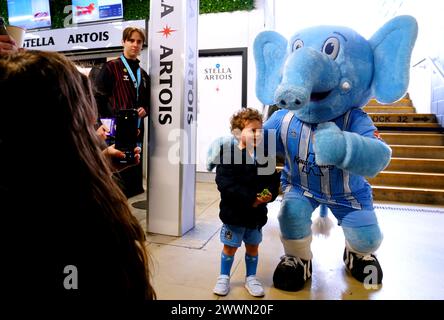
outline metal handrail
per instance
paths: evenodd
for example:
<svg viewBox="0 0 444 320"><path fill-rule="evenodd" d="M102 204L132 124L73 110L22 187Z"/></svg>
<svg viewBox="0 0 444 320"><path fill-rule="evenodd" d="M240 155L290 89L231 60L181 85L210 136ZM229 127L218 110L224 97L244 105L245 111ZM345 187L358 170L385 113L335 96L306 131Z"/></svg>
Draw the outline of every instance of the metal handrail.
<svg viewBox="0 0 444 320"><path fill-rule="evenodd" d="M427 61L429 61L434 68L441 77L444 82L444 73L441 69L431 57L426 57L421 60L413 65L412 64L412 68L416 67Z"/></svg>
<svg viewBox="0 0 444 320"><path fill-rule="evenodd" d="M428 58L431 62L434 67L439 74L444 81L444 73L441 68L437 65L435 61L429 57Z"/></svg>

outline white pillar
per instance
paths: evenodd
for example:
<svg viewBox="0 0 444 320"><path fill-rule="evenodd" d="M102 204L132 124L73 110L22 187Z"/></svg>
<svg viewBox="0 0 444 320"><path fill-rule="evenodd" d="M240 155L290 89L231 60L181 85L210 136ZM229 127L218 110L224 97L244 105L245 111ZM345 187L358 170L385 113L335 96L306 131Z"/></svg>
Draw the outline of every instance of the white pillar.
<svg viewBox="0 0 444 320"><path fill-rule="evenodd" d="M198 50L197 41L197 27L199 4L199 0L162 0L160 1L151 1L149 35L151 91L149 165L147 196L148 201L147 224L149 232L175 236L181 236L195 226L195 221L196 119L197 82L196 82Z"/></svg>

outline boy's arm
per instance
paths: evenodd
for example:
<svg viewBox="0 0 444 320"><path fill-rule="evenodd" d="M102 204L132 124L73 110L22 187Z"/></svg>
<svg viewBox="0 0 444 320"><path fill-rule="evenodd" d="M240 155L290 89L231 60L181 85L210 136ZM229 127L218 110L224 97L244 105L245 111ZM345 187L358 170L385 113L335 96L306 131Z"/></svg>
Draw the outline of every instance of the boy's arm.
<svg viewBox="0 0 444 320"><path fill-rule="evenodd" d="M269 175L262 176L262 179L261 183L264 187L263 191L259 194L263 197L270 195L270 199L265 202L271 202L275 200L279 194L280 184L280 173L275 170L273 174Z"/></svg>

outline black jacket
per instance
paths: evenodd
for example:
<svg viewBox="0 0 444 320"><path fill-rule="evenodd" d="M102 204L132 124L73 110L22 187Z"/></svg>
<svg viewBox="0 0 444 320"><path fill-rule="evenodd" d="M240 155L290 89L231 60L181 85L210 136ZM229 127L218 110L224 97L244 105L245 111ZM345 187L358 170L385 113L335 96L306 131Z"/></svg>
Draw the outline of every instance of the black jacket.
<svg viewBox="0 0 444 320"><path fill-rule="evenodd" d="M118 110L123 109L136 109L140 107L144 108L147 114L149 113L150 97L150 78L144 69L141 68L141 83L139 89L139 96L137 101L136 90L127 70L121 59L117 58L106 62L96 76L92 76L94 81L95 97L100 117L105 118L115 116ZM135 76L139 67L139 60L133 60L127 59L128 64Z"/></svg>
<svg viewBox="0 0 444 320"><path fill-rule="evenodd" d="M221 147L220 161L216 168L216 183L221 196L219 216L223 223L232 225L241 226L253 229L262 227L267 221L267 209L266 204L262 204L256 207L252 207L258 194L266 188L272 193L272 201L278 196L280 183L280 175L273 166L270 174L266 175L257 173L260 168L266 169L267 164L266 157L259 157L255 162L245 149L241 150L235 145L228 146ZM265 156L261 151L256 154L261 154Z"/></svg>

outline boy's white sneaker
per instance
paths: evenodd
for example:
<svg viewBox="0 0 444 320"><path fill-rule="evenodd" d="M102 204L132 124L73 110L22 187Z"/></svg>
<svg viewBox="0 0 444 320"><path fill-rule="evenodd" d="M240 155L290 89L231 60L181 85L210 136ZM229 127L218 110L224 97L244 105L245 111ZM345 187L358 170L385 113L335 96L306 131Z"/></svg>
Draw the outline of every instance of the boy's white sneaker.
<svg viewBox="0 0 444 320"><path fill-rule="evenodd" d="M223 296L227 295L230 289L230 277L227 275L220 275L217 280L215 287L214 286L213 293L215 293L217 295Z"/></svg>
<svg viewBox="0 0 444 320"><path fill-rule="evenodd" d="M251 276L246 277L245 287L252 296L257 297L263 297L265 294L262 284L258 281L255 275L251 275Z"/></svg>

